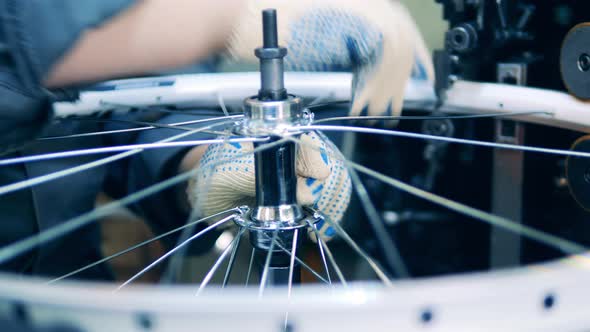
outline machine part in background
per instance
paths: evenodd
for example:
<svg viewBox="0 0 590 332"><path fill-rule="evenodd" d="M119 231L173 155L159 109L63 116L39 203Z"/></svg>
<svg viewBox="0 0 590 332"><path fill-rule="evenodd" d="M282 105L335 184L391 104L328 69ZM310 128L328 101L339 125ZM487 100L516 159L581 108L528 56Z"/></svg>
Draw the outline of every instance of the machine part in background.
<svg viewBox="0 0 590 332"><path fill-rule="evenodd" d="M442 111L449 104L454 104L460 90L473 83L463 82L454 83L458 80L478 82L479 87L473 90L476 100L488 99L494 92L484 88L482 82L498 82L497 87L511 85L566 91L565 82L571 93L580 99L581 93L573 91L564 72L564 52L575 38L567 32L578 23L590 21L590 2L577 0L565 1L525 0L517 1L495 0L436 0L443 6L445 19L449 22L445 48L434 53L434 60L437 77L435 89ZM576 223L578 212L565 209L572 203L570 197L562 197L554 193L546 197L536 194L548 189L548 184L539 180L545 176L559 175L550 167L541 167L535 164L542 161L546 165L560 160L527 154L526 159L522 152L495 149L493 153L492 201L490 207L494 213L522 223L550 231L573 229L581 226ZM490 260L492 267L512 266L527 262L555 257L555 253L544 251L519 237L492 227ZM577 79L578 88L584 89L585 70L590 70L590 54L580 38L568 60L567 68ZM497 120L495 124L495 142L520 145L524 144L524 125L513 121ZM539 127L527 125L526 142L560 147L569 135L546 128L544 135ZM528 106L527 110L546 109L549 98L536 98L515 92L497 94L496 102L488 105L497 109L512 108L510 98L518 96L521 100L538 100L538 104ZM549 221L554 219L531 212L540 205L569 215L572 223L558 225ZM588 107L580 102L580 108L570 113L583 122ZM556 104L553 108L558 112L569 107ZM470 99L469 94L462 94L459 99ZM580 181L583 177L578 175L572 181ZM478 46L472 49L471 44L476 41ZM587 87L585 93L590 95Z"/></svg>
<svg viewBox="0 0 590 332"><path fill-rule="evenodd" d="M435 50L433 53L433 62L435 70L435 92L437 97L438 107L447 99L446 91L452 86L452 82L451 78L452 74L455 70L456 66L458 62L458 56L449 54L451 53L447 50Z"/></svg>
<svg viewBox="0 0 590 332"><path fill-rule="evenodd" d="M494 149L493 153L492 188L492 213L520 223L523 223L523 201L524 167L525 155L523 151ZM521 239L520 235L512 233L498 227L492 227L490 237L490 267L495 268L518 266L521 261ZM495 124L495 141L499 143L523 145L525 140L525 125L512 120L496 119ZM528 67L526 63L502 63L497 65L497 79L499 83L518 85L526 85Z"/></svg>
<svg viewBox="0 0 590 332"><path fill-rule="evenodd" d="M444 159L446 158L447 153L446 153L449 142L430 140L423 150L424 158L428 163L427 169L424 175L424 179L421 187L426 190L432 191L435 185L437 177L443 170ZM455 129L453 122L447 119L441 119L439 120L427 120L422 123L422 133L429 135L448 137L454 137ZM432 113L433 116L441 115L441 113Z"/></svg>
<svg viewBox="0 0 590 332"><path fill-rule="evenodd" d="M493 156L492 209L493 213L516 222L522 222L523 201L524 163L525 157L523 151L494 150ZM490 246L490 263L492 268L512 266L520 265L521 245L521 236L494 226L491 231ZM499 142L520 145L524 144L525 125L509 120L496 120L496 141Z"/></svg>
<svg viewBox="0 0 590 332"><path fill-rule="evenodd" d="M456 51L460 53L465 53L473 50L477 47L478 43L478 35L476 29L472 23L465 23L450 29L446 36L446 42L451 50Z"/></svg>
<svg viewBox="0 0 590 332"><path fill-rule="evenodd" d="M583 23L574 27L567 35L564 41L561 49L560 66L563 81L570 93L578 98L586 100L590 99L590 23Z"/></svg>
<svg viewBox="0 0 590 332"><path fill-rule="evenodd" d="M435 0L443 6L444 19L449 23L444 50L435 51L434 59L437 76L436 90L438 95L442 98L453 83L455 77L470 81L483 82L496 82L496 67L502 63L527 63L528 70L526 86L565 91L561 78L559 67L560 50L568 31L578 23L590 21L590 2L577 0L563 1L531 0L510 1L504 0ZM569 75L578 76L581 81L584 73L579 70L578 63L590 69L590 57L582 56L587 52L576 49L587 45L579 44L571 56L567 60ZM567 84L576 84L575 78L564 78ZM570 89L577 96L575 86ZM590 97L590 92L586 91L586 95Z"/></svg>
<svg viewBox="0 0 590 332"><path fill-rule="evenodd" d="M483 271L488 269L489 251L489 228L456 214L422 202L399 191L392 191L369 177L361 177L390 234L403 256L405 263L413 278L445 274L454 271ZM355 161L382 173L428 191L443 194L447 197L483 209L490 209L491 150L473 149L472 147L429 140L416 141L403 138L358 134L359 146L366 147L358 150ZM441 118L422 121L400 121L397 130L415 133L429 133L446 137L459 137L489 141L493 139L491 127L492 121L476 120L449 121ZM355 239L369 254L380 262L385 262L373 230L367 222L359 222L364 216L360 203L353 199L344 224ZM391 275L395 275L395 271L389 270Z"/></svg>
<svg viewBox="0 0 590 332"><path fill-rule="evenodd" d="M571 193L579 205L589 212L590 210L590 161L588 158L574 157L567 158L566 167L567 182ZM588 135L580 138L572 145L572 151L590 152L590 136Z"/></svg>
<svg viewBox="0 0 590 332"><path fill-rule="evenodd" d="M527 81L528 77L528 65L525 63L499 63L497 67L497 79L498 83L511 84L513 85L526 86Z"/></svg>

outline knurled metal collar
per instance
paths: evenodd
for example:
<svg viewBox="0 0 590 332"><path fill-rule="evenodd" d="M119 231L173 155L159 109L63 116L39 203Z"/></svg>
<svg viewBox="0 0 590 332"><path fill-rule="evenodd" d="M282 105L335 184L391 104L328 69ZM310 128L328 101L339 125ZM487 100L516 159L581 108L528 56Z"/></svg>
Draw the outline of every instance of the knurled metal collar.
<svg viewBox="0 0 590 332"><path fill-rule="evenodd" d="M243 212L234 218L235 223L250 230L265 231L284 231L310 227L310 224L315 224L324 218L320 212L310 208L293 205L287 205L275 207L256 207L252 209L245 207L240 208Z"/></svg>
<svg viewBox="0 0 590 332"><path fill-rule="evenodd" d="M303 102L301 98L289 94L288 99L281 101L264 101L260 100L256 97L247 98L244 102L244 119L239 130L243 135L266 135L274 133L282 135L286 134L288 130L295 126L303 125L309 123L309 118L303 110Z"/></svg>

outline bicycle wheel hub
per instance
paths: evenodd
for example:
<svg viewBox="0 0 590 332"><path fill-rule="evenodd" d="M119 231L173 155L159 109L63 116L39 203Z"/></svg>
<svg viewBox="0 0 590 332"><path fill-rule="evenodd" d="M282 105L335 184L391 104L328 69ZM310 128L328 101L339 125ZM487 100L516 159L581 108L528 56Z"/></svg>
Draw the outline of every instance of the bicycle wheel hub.
<svg viewBox="0 0 590 332"><path fill-rule="evenodd" d="M271 278L274 283L280 284L293 279L283 272L298 268L286 253L287 248L294 251L306 236L299 236L299 231L311 227L324 218L318 212L301 206L297 203L296 146L295 142L283 138L292 135L289 130L294 127L309 124L312 117L309 113L303 111L302 99L288 94L284 86L284 76L283 59L287 54L287 49L278 45L276 18L276 10L266 10L262 12L264 41L263 47L256 49L255 54L260 59L261 87L257 96L247 98L244 102L244 119L237 131L249 136L271 136L269 142L253 144L260 151L255 153L256 206L235 218L235 223L249 231L251 243L261 256L270 258L265 262L271 271L281 271L276 278Z"/></svg>
<svg viewBox="0 0 590 332"><path fill-rule="evenodd" d="M295 126L310 124L310 114L303 111L302 103L302 99L293 95L289 95L285 100L273 101L261 100L259 96L254 96L245 100L244 105L244 111L245 115L241 128L239 128L240 133L246 135L288 135L291 128Z"/></svg>
<svg viewBox="0 0 590 332"><path fill-rule="evenodd" d="M310 227L323 219L322 214L310 208L295 206L280 206L278 207L257 207L253 209L247 209L245 213L236 217L235 222L240 226L252 231L288 231Z"/></svg>

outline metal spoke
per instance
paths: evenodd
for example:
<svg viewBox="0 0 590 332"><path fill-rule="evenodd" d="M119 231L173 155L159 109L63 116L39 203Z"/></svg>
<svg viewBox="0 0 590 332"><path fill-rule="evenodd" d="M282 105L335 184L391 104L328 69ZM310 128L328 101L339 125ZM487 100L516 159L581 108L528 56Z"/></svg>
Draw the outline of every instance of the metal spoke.
<svg viewBox="0 0 590 332"><path fill-rule="evenodd" d="M342 159L344 163L360 172L361 172L403 191L473 218L507 230L555 248L569 254L575 255L587 251L587 248L581 245L509 220L465 205L417 188L372 170L366 167L348 160ZM331 224L337 231L341 229L345 239L350 238L344 231L341 226L336 223L331 222ZM347 241L352 246L357 246L353 241ZM331 128L341 126L315 126ZM389 132L385 130L378 130L378 132ZM364 130L369 128L354 128ZM332 153L332 156L339 158ZM288 138L292 141L296 139Z"/></svg>
<svg viewBox="0 0 590 332"><path fill-rule="evenodd" d="M134 193L122 199L110 203L74 218L66 221L56 226L7 246L0 249L0 263L18 256L30 250L39 245L49 242L87 225L97 220L107 216L115 212L122 207L132 204L144 198L157 193L189 179L196 171L191 171L171 178Z"/></svg>
<svg viewBox="0 0 590 332"><path fill-rule="evenodd" d="M376 274L382 282L388 286L392 286L391 282L381 267L361 248L357 244L339 224L333 221L326 217L325 219L336 231L349 245L354 251L366 261ZM302 142L298 139L291 137L284 137L287 139L301 145L305 144L307 146L313 149L319 149L318 147L309 145ZM334 154L334 152L327 152L332 156L340 159L340 157ZM341 160L346 163L347 162L346 158Z"/></svg>
<svg viewBox="0 0 590 332"><path fill-rule="evenodd" d="M322 241L319 237L319 234L317 233L317 229L314 224L312 227L314 231L316 238L316 242L318 246L318 250L319 250L323 265L324 269L326 273L326 277L329 284L332 285L332 282L328 265L326 258L326 255L323 246L321 242Z"/></svg>
<svg viewBox="0 0 590 332"><path fill-rule="evenodd" d="M180 270L182 266L182 257L184 257L186 252L188 249L187 247L183 248L173 256L171 258L169 263L166 267L160 279L160 283L164 284L171 283ZM184 229L183 231L177 240L176 246L185 241L193 234L196 226L192 226L192 227ZM192 210L188 220L195 218L195 210Z"/></svg>
<svg viewBox="0 0 590 332"><path fill-rule="evenodd" d="M303 267L311 273L319 280L325 283L329 283L330 282L323 277L316 271L307 264L302 260L295 255L295 260ZM280 241L277 241L275 244L278 248L287 254L291 256L292 252L284 247L285 246L281 245ZM267 234L264 234L269 240L270 238Z"/></svg>
<svg viewBox="0 0 590 332"><path fill-rule="evenodd" d="M174 279L181 266L182 260L186 253L186 249L183 249L171 259L171 263L170 263L165 271L163 276L160 281L162 283L171 283ZM207 178L205 185L199 185L205 189L211 187L212 176L211 176L215 169L215 166L223 163L224 162L219 162L207 169L202 171L209 173L204 177ZM186 229L181 235L178 241L181 242L185 240L190 235L191 231L190 229ZM240 158L256 152L251 150L250 152L242 153L234 157ZM221 138L224 140L224 144L229 141L229 133L220 133L220 135L227 135ZM215 156L212 157L212 159L217 159L220 155L220 151L218 150ZM267 149L263 147L259 147L257 151L260 149ZM202 191L207 193L207 190Z"/></svg>
<svg viewBox="0 0 590 332"><path fill-rule="evenodd" d="M331 263L341 283L346 287L347 287L347 283L341 270L333 256L333 255L331 251L325 242L322 240L318 230L316 224L313 224L309 223L309 225L313 230L319 245L322 247L325 252L328 259ZM326 265L326 269L328 270L327 267Z"/></svg>
<svg viewBox="0 0 590 332"><path fill-rule="evenodd" d="M60 120L63 121L69 120L70 121L87 122L110 123L120 123L134 125L138 126L142 126L155 127L152 129L167 129L183 131L190 131L195 129L195 128L182 125L178 124L170 124L155 122L143 121L120 119L103 118L85 117L70 117ZM81 135L87 135L89 133L84 133L80 134L76 134L63 136L58 136L56 137L72 138L72 136ZM125 131L129 129L142 128L147 128L145 127L133 127L126 129L121 129ZM228 119L228 117L222 117L223 120ZM210 134L212 131L203 131ZM46 139L40 138L37 140L44 140ZM103 133L107 131L103 131L98 133ZM191 121L185 121L188 122L193 122Z"/></svg>
<svg viewBox="0 0 590 332"><path fill-rule="evenodd" d="M407 132L351 126L327 126L321 125L315 126L303 126L293 129L298 132L303 131L315 131L319 130L324 131L333 131L354 132L404 137L415 138L430 140L441 141L453 143L464 144L497 148L522 151L534 152L567 156L585 157L586 158L590 157L590 153L566 150L544 148L519 145L507 144L473 140L456 138L422 134Z"/></svg>
<svg viewBox="0 0 590 332"><path fill-rule="evenodd" d="M231 258L226 273L223 284L223 288L227 283L230 275L237 250L239 246L241 235L245 232L242 228L236 240L235 246L232 252ZM228 111L223 100L221 93L218 93L218 101L222 109L226 119L231 119L236 118L243 117L243 115L234 116L230 116ZM203 282L197 294L198 295L203 287L208 283L207 277ZM221 143L225 144L233 141L233 139L228 139L226 136ZM209 279L217 267L215 265L214 268L209 275ZM220 258L218 262L222 261L225 255L224 251L224 255ZM159 111L164 112L169 111L160 109ZM193 230L188 228L187 228L186 231ZM222 136L226 133L221 133ZM181 235L184 236L185 232ZM171 111L167 113L172 113ZM183 253L185 252L183 249ZM188 233L185 234L188 235Z"/></svg>
<svg viewBox="0 0 590 332"><path fill-rule="evenodd" d="M266 286L268 275L271 260L273 253L274 247L277 241L278 231L275 231L273 234L267 255L265 261L259 287L258 297L261 298L263 295L264 290Z"/></svg>
<svg viewBox="0 0 590 332"><path fill-rule="evenodd" d="M167 283L173 280L175 275L177 271L180 267L182 258L186 253L186 249L183 249L178 255L172 258L172 261L166 270L162 279L161 282ZM228 112L220 92L217 95L219 105L223 111L225 119L231 119L235 116L230 116ZM214 166L209 169L210 174L207 177L207 182L206 186L209 187L211 184L211 174L214 170L215 166ZM179 241L183 241L189 234L190 229L186 229L180 236ZM224 144L228 142L228 137L223 137L224 141ZM230 263L228 266L228 272L229 273L232 265L230 261ZM229 133L220 133L221 137ZM192 212L193 214L198 213L198 211L193 210ZM224 279L224 288L227 281ZM229 274L226 274L226 278L229 278ZM240 117L244 117L243 113Z"/></svg>
<svg viewBox="0 0 590 332"><path fill-rule="evenodd" d="M154 194L183 182L198 174L198 168L175 176L136 192L119 200L110 203L84 214L66 221L49 229L6 246L0 249L0 263L2 263L16 257L40 245L56 239L113 213L122 207L132 204ZM251 151L233 156L233 158L239 158L254 153L265 150L284 143L287 140L278 140L278 141L260 146ZM228 161L227 157L208 166L213 168Z"/></svg>
<svg viewBox="0 0 590 332"><path fill-rule="evenodd" d="M361 165L349 161L345 161L359 171L398 189L436 204L473 218L507 230L544 244L562 251L568 254L579 254L588 250L588 249L581 245L512 221L465 205L417 188L396 179L387 176L369 169Z"/></svg>
<svg viewBox="0 0 590 332"><path fill-rule="evenodd" d="M315 100L306 107L309 109L320 108L338 105L345 104L349 104L351 100L339 100L324 102L318 102L322 99L320 96L319 101Z"/></svg>
<svg viewBox="0 0 590 332"><path fill-rule="evenodd" d="M370 196L355 169L348 166L349 173L353 186L366 213L370 224L382 248L382 251L390 268L401 278L408 278L410 275L398 247L388 233L383 221L376 208L371 200ZM322 138L325 144L329 145L333 152L342 160L347 160L338 149L322 132L316 133Z"/></svg>
<svg viewBox="0 0 590 332"><path fill-rule="evenodd" d="M203 111L189 111L173 109L170 109L158 106L151 105L145 106L137 106L101 100L100 104L104 106L112 106L118 108L125 108L132 109L140 111L151 111L163 113L178 114L186 115L203 116L211 115L213 112L213 115L219 115L219 111L212 112L210 111L205 112Z"/></svg>
<svg viewBox="0 0 590 332"><path fill-rule="evenodd" d="M293 241L290 256L289 274L288 281L288 299L292 298L291 297L293 282L294 269L295 261L297 246L299 231L299 229L295 229L294 232L293 237Z"/></svg>
<svg viewBox="0 0 590 332"><path fill-rule="evenodd" d="M130 120L118 119L104 118L82 117L67 117L69 118L62 119L62 121L66 120L84 122L114 123L121 123L134 125L156 127L153 129L167 129L185 131L191 131L196 128L181 125L177 124L170 124L155 122L142 121ZM215 133L208 130L204 133ZM222 119L228 119L228 117L222 117ZM65 137L71 137L70 135ZM186 122L191 122L190 120Z"/></svg>
<svg viewBox="0 0 590 332"><path fill-rule="evenodd" d="M180 251L172 258L170 263L165 270L160 282L164 284L169 284L173 282L178 274L182 266L182 259L185 257L187 249L185 248ZM215 169L215 167L209 167L208 169L204 169L199 176L205 175L203 176L207 179L205 183L198 185L203 188L203 192L209 192L205 188L210 188L212 179L213 177L211 176ZM178 240L178 244L188 238L193 231L190 229L186 229L181 235ZM212 160L222 158L218 149L215 155L211 157ZM226 140L230 137L222 137L222 139ZM193 210L192 213L198 213L197 210Z"/></svg>
<svg viewBox="0 0 590 332"><path fill-rule="evenodd" d="M240 229L239 233L236 238L235 241L236 241L233 247L230 257L229 261L224 278L222 286L222 289L226 287L229 281L233 268L235 261L236 255L239 249L240 245L240 240L244 233L244 229Z"/></svg>
<svg viewBox="0 0 590 332"><path fill-rule="evenodd" d="M126 133L141 131L153 129L158 129L153 126L147 126L145 127L141 127L124 129L104 131L100 131L83 133L77 134L57 136L49 136L45 137L37 138L38 141L53 140L63 139L76 138L107 135L113 134Z"/></svg>
<svg viewBox="0 0 590 332"><path fill-rule="evenodd" d="M58 120L62 122L67 121L87 122L110 123L118 123L135 125L144 126L153 126L160 129L162 128L169 129L185 131L189 131L195 129L187 127L178 125L176 126L164 123L150 122L122 119L101 118L91 117L69 117Z"/></svg>
<svg viewBox="0 0 590 332"><path fill-rule="evenodd" d="M106 135L113 134L125 133L157 129L159 128L153 125L148 126L116 130L91 132L69 135L57 136L53 136L38 138L37 140L43 141L44 140L53 140L60 139L75 138ZM212 118L195 120L180 122L169 124L169 126L183 126L195 124L211 122L220 121L224 121L228 119L238 119L243 118L243 115L235 115L227 117L216 117Z"/></svg>
<svg viewBox="0 0 590 332"><path fill-rule="evenodd" d="M255 254L255 248L252 248L251 256L250 257L248 269L245 283L245 287L249 285L250 278L254 260Z"/></svg>
<svg viewBox="0 0 590 332"><path fill-rule="evenodd" d="M103 263L111 260L139 248L159 240L163 238L185 229L202 223L207 221L224 215L230 213L238 213L240 209L230 209L186 224L182 226L150 239L140 243L132 246L124 250L109 256L90 264L69 273L54 279L48 282L48 285L62 280L89 269Z"/></svg>
<svg viewBox="0 0 590 332"><path fill-rule="evenodd" d="M222 110L225 116L228 117L229 115L229 113L227 109L222 95L221 92L217 92L217 95L218 103Z"/></svg>
<svg viewBox="0 0 590 332"><path fill-rule="evenodd" d="M374 233L382 247L382 251L391 269L401 278L409 278L410 275L402 257L398 247L390 236L377 210L371 200L368 192L359 177L357 172L353 169L349 168L350 172L349 173L358 197L362 204L367 215L369 222L373 229Z"/></svg>
<svg viewBox="0 0 590 332"><path fill-rule="evenodd" d="M118 291L126 286L141 276L155 266L173 254L178 250L198 238L221 225L233 219L236 215L231 215L220 220L210 226L209 226L180 244L156 260L139 272L125 282L115 290Z"/></svg>
<svg viewBox="0 0 590 332"><path fill-rule="evenodd" d="M298 239L299 229L294 230L292 247L290 257L289 271L288 282L288 286L287 301L290 302L291 297L292 293L293 281L294 269L295 261L297 246ZM288 310L285 315L285 329L287 329L288 324L288 320L289 312Z"/></svg>
<svg viewBox="0 0 590 332"><path fill-rule="evenodd" d="M208 272L199 286L197 291L196 296L199 296L208 284L215 273L221 264L225 259L225 257L232 251L232 247L235 250L239 244L240 239L244 232L245 232L245 228L240 228L239 234L232 241L225 249L217 260L213 266ZM234 264L230 260L229 265ZM225 279L224 281L224 287L225 285ZM227 273L226 276L227 278Z"/></svg>
<svg viewBox="0 0 590 332"><path fill-rule="evenodd" d="M469 119L492 118L498 118L531 115L542 115L540 114L551 116L555 114L553 113L545 111L522 111L524 112L501 113L466 115L433 116L356 116L334 117L314 121L314 124L339 121L387 121L410 120L452 120Z"/></svg>
<svg viewBox="0 0 590 332"><path fill-rule="evenodd" d="M327 218L326 217L326 221L335 229L339 236L343 238L348 245L360 256L366 261L376 274L386 286L392 286L391 282L381 267L361 248L339 224L334 222Z"/></svg>
<svg viewBox="0 0 590 332"><path fill-rule="evenodd" d="M64 177L94 168L108 164L112 162L126 158L130 156L138 154L144 151L143 149L137 149L125 152L91 162L80 165L60 171L21 181L0 187L0 195L2 195L16 191L32 187L40 184L45 183ZM227 121L225 122L221 122L200 128L174 136L168 138L157 142L158 143L163 143L172 142L199 132L219 126L231 122Z"/></svg>
<svg viewBox="0 0 590 332"><path fill-rule="evenodd" d="M0 159L0 166L4 166L23 163L74 157L89 155L110 153L140 149L144 150L157 149L176 147L193 147L201 145L250 142L264 142L269 140L269 138L247 138L237 137L239 138L221 139L197 140L176 142L158 143L124 145L109 147L86 149L74 150L52 153L42 154L23 157L4 159Z"/></svg>

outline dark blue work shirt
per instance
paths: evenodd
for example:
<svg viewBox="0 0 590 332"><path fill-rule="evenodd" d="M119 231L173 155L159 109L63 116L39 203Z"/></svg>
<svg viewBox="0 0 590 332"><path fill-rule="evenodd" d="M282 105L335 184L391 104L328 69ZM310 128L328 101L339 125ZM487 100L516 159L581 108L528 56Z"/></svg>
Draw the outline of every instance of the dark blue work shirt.
<svg viewBox="0 0 590 332"><path fill-rule="evenodd" d="M33 139L39 135L64 135L105 129L101 123L66 121L54 123L52 119L52 93L42 88L41 82L51 68L75 43L85 30L98 26L134 4L135 0L0 0L0 151L7 156L36 154L110 145L148 142L164 137L167 133L157 133L111 138L100 136L39 142ZM0 196L0 247L41 231L47 230L73 217L78 216L93 209L97 193L103 190L119 195L124 195L159 181L171 164L178 161L183 149L170 149L154 158L146 154L105 167L95 168L30 188ZM35 250L12 261L0 265L0 269L51 276L61 275L101 258L98 224L92 224L57 240L46 243ZM105 156L87 156L31 163L8 167L0 167L0 186L67 169ZM141 201L134 208L151 220L158 220L158 230L166 230L185 221L183 212L165 207L170 213L162 217L153 208L143 211ZM78 275L87 278L104 278L110 275L103 265ZM164 202L164 196L157 194L148 201ZM23 149L22 143L32 142Z"/></svg>
<svg viewBox="0 0 590 332"><path fill-rule="evenodd" d="M43 88L41 82L53 65L71 48L86 29L96 27L133 5L135 0L0 0L0 153L11 152L0 157L37 154L106 146L154 142L178 133L169 129L157 129L129 135L98 136L48 141L33 140L41 134L55 136L114 129L114 125L94 122L52 121L52 102L56 94ZM168 148L157 150L148 150L138 155L101 167L93 168L79 173L4 195L0 195L0 247L36 233L45 231L93 209L97 193L104 190L113 197L120 198L147 187L175 174L186 148ZM94 223L57 240L51 241L12 261L0 264L0 270L29 273L48 276L60 276L101 258L99 226ZM150 223L156 235L184 225L189 215L179 207L172 189L149 197L130 207ZM105 157L101 155L29 163L10 167L0 167L0 186L60 171ZM110 275L103 264L76 276L84 278L105 278ZM156 122L169 123L199 119L194 116L176 114L157 117ZM191 249L195 252L206 250L214 241L215 233L199 242ZM206 134L197 134L183 138L187 140L211 138ZM206 67L191 71L212 71L215 64L213 60ZM140 113L122 116L141 121L144 114ZM172 246L176 241L176 237L166 237L165 243ZM24 148L21 144L33 142Z"/></svg>

